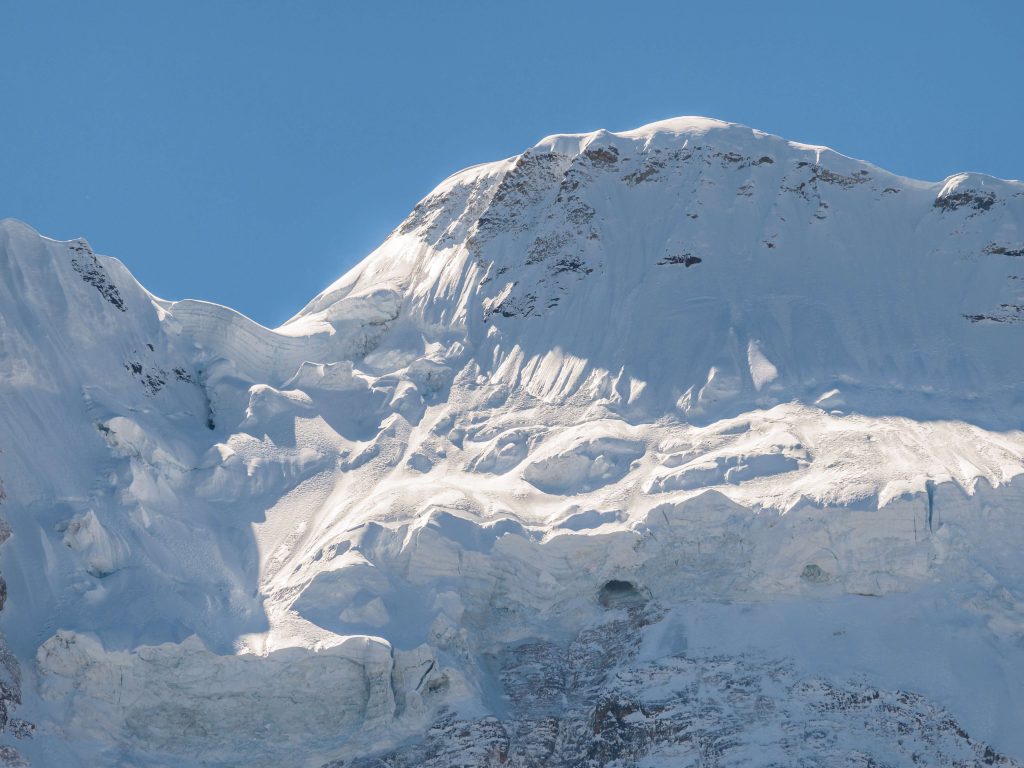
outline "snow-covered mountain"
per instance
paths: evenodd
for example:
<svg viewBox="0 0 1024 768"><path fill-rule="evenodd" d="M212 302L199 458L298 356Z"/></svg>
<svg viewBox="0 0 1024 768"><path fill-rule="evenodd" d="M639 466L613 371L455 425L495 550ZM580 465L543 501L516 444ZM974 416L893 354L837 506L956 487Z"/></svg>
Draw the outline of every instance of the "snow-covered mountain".
<svg viewBox="0 0 1024 768"><path fill-rule="evenodd" d="M156 299L116 259L95 255L85 241L55 242L10 219L0 223L0 395L1 569L0 764L47 766L443 766L1024 765L1024 431L1024 184L966 172L936 183L914 181L830 151L705 118L677 118L629 132L550 136L519 156L457 172L425 198L378 249L276 331L216 304Z"/></svg>

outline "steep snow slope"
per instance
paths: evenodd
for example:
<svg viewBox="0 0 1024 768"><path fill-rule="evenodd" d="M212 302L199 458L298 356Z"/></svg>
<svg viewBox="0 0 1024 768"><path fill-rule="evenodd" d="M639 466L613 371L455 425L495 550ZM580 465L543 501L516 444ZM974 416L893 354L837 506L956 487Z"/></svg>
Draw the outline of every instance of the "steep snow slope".
<svg viewBox="0 0 1024 768"><path fill-rule="evenodd" d="M458 173L427 197L384 245L284 326L290 330L336 326L355 298L375 294L405 296L403 316L439 339L453 330L465 335L493 378L543 398L564 398L580 390L661 415L674 407L690 418L798 397L812 400L837 387L862 410L963 417L967 410L999 426L1019 423L1021 402L1012 385L1021 379L1024 361L1006 351L1019 341L1022 306L1020 219L1024 204L1021 185L975 174L961 174L936 185L911 181L820 147L799 146L743 127L686 117L624 133L550 137L517 158Z"/></svg>
<svg viewBox="0 0 1024 768"><path fill-rule="evenodd" d="M1024 185L969 173L931 184L898 177L862 162L716 120L681 118L626 132L549 137L518 157L460 171L427 196L380 248L276 331L207 302L167 302L149 295L116 260L94 255L85 241L54 242L11 220L0 223L0 470L11 533L2 550L6 582L0 759L48 765L405 765L1015 764L1024 757L1024 564L1019 560L1024 456Z"/></svg>

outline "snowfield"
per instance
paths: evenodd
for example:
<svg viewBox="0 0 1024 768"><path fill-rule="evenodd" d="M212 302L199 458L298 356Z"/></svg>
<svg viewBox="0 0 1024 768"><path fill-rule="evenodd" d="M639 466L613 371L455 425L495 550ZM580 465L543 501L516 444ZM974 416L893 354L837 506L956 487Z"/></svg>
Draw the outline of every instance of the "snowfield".
<svg viewBox="0 0 1024 768"><path fill-rule="evenodd" d="M0 222L0 504L0 620L0 766L557 766L1024 765L1024 237L1024 184L966 172L935 183L906 179L834 152L706 118L676 118L628 132L550 136L517 157L460 171L427 196L378 249L277 330L264 328L224 306L152 297L117 259L96 255L85 241L56 242L11 219Z"/></svg>

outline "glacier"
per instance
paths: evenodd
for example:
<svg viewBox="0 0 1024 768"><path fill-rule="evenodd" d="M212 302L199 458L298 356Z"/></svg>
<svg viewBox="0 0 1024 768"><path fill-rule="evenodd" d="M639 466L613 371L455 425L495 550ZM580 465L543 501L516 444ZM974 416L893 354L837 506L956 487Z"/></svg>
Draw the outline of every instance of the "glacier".
<svg viewBox="0 0 1024 768"><path fill-rule="evenodd" d="M683 117L628 131L549 136L518 156L461 170L430 192L377 250L275 330L221 305L153 297L117 259L95 254L86 240L52 241L16 220L0 221L0 566L0 764L47 766L501 766L1024 765L1024 537L1017 519L1024 508L1024 184L969 172L931 183L900 177L863 161L714 119Z"/></svg>

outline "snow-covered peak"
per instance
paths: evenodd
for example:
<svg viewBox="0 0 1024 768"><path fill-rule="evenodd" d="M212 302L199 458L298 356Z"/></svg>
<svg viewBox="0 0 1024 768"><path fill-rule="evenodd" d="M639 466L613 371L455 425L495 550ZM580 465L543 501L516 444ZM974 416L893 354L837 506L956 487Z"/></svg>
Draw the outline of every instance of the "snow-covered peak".
<svg viewBox="0 0 1024 768"><path fill-rule="evenodd" d="M1002 393L1024 374L1019 358L1002 351L1018 341L1023 316L1019 262L1024 185L965 173L941 183L915 182L822 147L799 144L731 123L685 116L630 131L550 136L515 158L458 173L426 197L383 245L283 327L282 332L342 331L383 297L396 309L396 324L415 327L433 341L459 337L474 347L487 373L546 398L563 399L581 391L604 391L624 372L644 395L626 398L653 413L674 411L685 418L700 418L796 398L812 404L825 392L839 387L856 407L920 415L947 416L966 407L988 423L1019 423L1019 413L1008 417Z"/></svg>
<svg viewBox="0 0 1024 768"><path fill-rule="evenodd" d="M376 250L279 329L266 329L225 306L153 298L117 260L95 254L85 241L50 241L19 222L0 221L0 473L3 639L0 643L0 763L25 753L40 766L141 765L480 766L745 764L1012 765L1024 752L1019 713L1024 710L1024 591L1019 514L1024 498L1024 184L965 173L936 183L909 180L835 152L706 118L677 118L630 131L551 136L517 156L460 171L436 187Z"/></svg>
<svg viewBox="0 0 1024 768"><path fill-rule="evenodd" d="M619 132L612 132L602 129L587 133L557 134L545 137L534 146L534 151L555 153L573 156L579 154L589 148L614 147L621 150L639 148L648 149L683 145L691 139L707 137L735 141L759 133L741 125L704 117L686 116L657 121L635 129Z"/></svg>
<svg viewBox="0 0 1024 768"><path fill-rule="evenodd" d="M530 151L555 153L574 156L591 149L614 147L617 151L636 151L647 152L657 149L676 149L684 147L694 140L726 149L751 150L771 144L796 148L817 153L831 151L826 147L789 142L779 137L739 124L700 116L682 116L654 122L631 130L616 132L600 129L589 133L557 134L546 137L537 143Z"/></svg>

